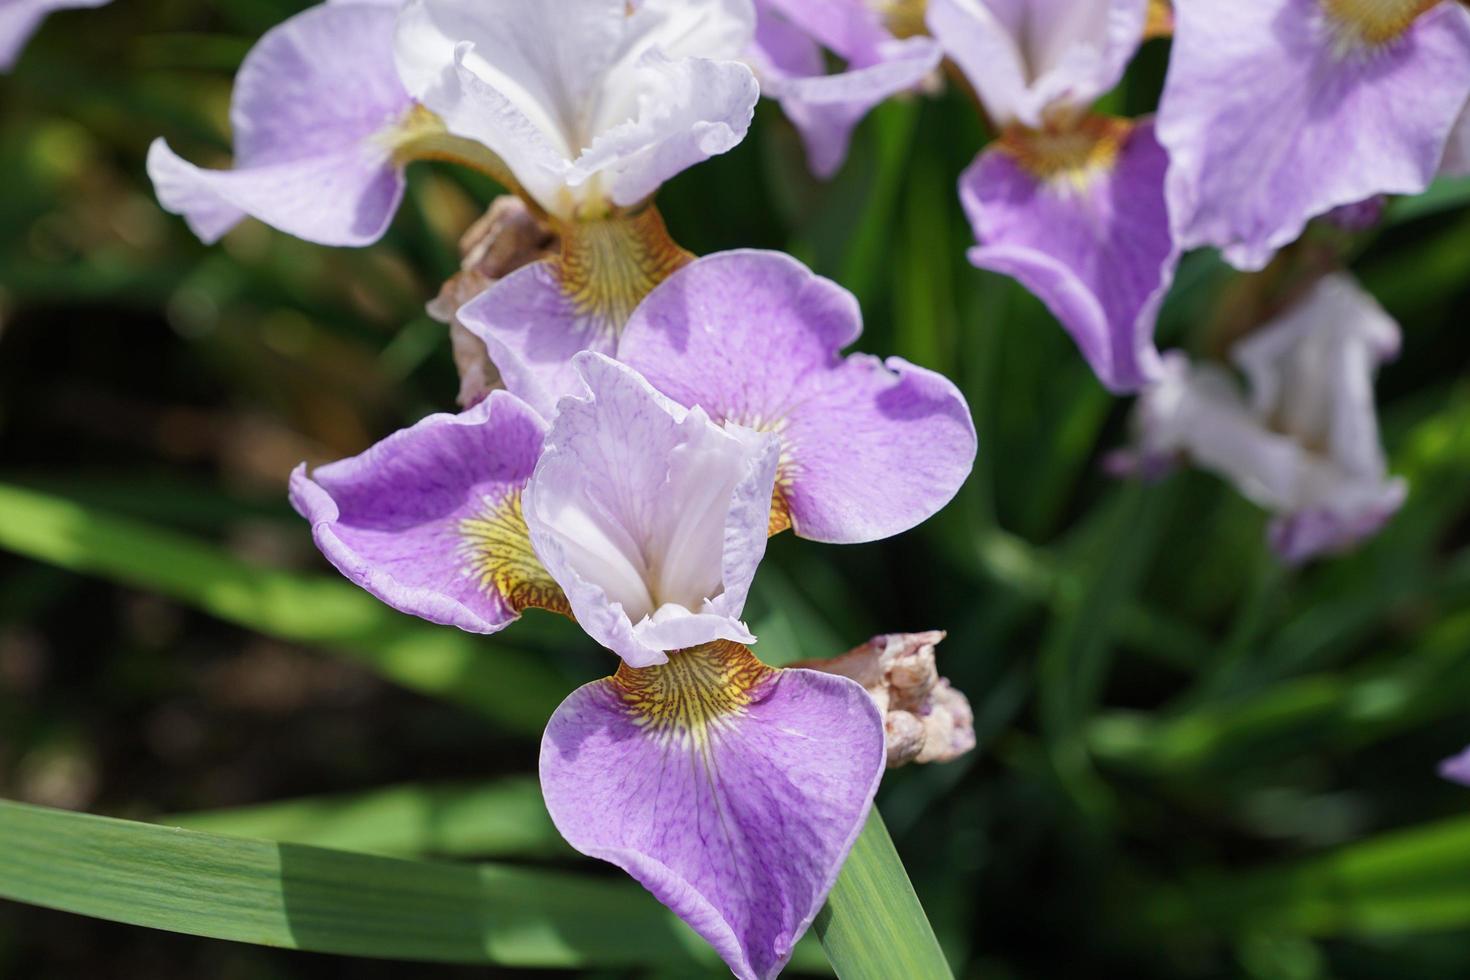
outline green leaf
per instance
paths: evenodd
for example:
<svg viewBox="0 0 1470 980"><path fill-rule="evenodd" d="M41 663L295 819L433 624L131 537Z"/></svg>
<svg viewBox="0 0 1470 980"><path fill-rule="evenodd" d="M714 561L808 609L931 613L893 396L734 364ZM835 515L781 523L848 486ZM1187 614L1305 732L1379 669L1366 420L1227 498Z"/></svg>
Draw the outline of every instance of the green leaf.
<svg viewBox="0 0 1470 980"><path fill-rule="evenodd" d="M291 844L238 839L0 801L0 897L113 921L193 935L318 952L410 960L569 968L591 965L678 964L687 969L716 962L707 946L632 882L492 865L464 866L379 857Z"/></svg>
<svg viewBox="0 0 1470 980"><path fill-rule="evenodd" d="M933 980L952 977L952 973L879 813L874 808L822 910L813 926L835 971L842 980Z"/></svg>
<svg viewBox="0 0 1470 980"><path fill-rule="evenodd" d="M207 832L398 856L481 857L571 855L547 814L537 780L527 777L513 777L480 784L403 785L357 794L305 798L241 808L162 817L154 822Z"/></svg>
<svg viewBox="0 0 1470 980"><path fill-rule="evenodd" d="M543 661L523 651L444 627L429 625L394 611L362 591L338 579L285 572L242 561L219 548L170 531L104 514L68 501L0 483L0 547L74 571L98 575L173 598L231 622L285 640L326 647L364 664L402 686L473 708L511 730L536 736L571 685Z"/></svg>

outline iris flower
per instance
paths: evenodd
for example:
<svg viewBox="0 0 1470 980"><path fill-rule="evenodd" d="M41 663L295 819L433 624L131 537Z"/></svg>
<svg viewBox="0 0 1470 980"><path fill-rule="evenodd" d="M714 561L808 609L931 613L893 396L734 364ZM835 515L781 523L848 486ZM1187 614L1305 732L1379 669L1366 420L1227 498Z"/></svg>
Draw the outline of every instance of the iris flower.
<svg viewBox="0 0 1470 980"><path fill-rule="evenodd" d="M529 266L500 281L460 311L460 321L485 342L507 388L547 415L555 412L558 399L578 388L574 356L583 349L598 350L632 366L675 403L706 410L713 419L776 434L781 444L772 525L814 540L843 543L877 540L909 529L945 505L966 478L975 452L975 432L962 394L943 376L895 357L884 361L865 354L840 355L862 332L861 312L852 294L781 253L745 250L704 256L672 275L646 298L617 335L591 336L579 330L572 305L544 265Z"/></svg>
<svg viewBox="0 0 1470 980"><path fill-rule="evenodd" d="M1470 787L1470 747L1458 755L1444 760L1440 765L1439 773L1444 778Z"/></svg>
<svg viewBox="0 0 1470 980"><path fill-rule="evenodd" d="M1149 15L1148 0L931 0L928 27L966 77L1000 134L960 179L960 196L980 244L969 253L974 265L1014 277L1039 297L1069 332L1101 382L1116 393L1134 391L1159 377L1160 360L1152 338L1157 312L1172 279L1177 258L1163 195L1168 161L1149 119L1125 120L1094 113L1092 104L1116 85L1144 37Z"/></svg>
<svg viewBox="0 0 1470 980"><path fill-rule="evenodd" d="M891 96L917 87L938 68L943 53L932 39L921 36L895 37L894 28L903 31L903 24L862 0L755 0L758 14L755 44L748 58L760 79L764 96L776 99L801 134L812 171L819 177L831 177L845 160L854 126L875 106ZM824 51L842 58L844 70L828 73Z"/></svg>
<svg viewBox="0 0 1470 980"><path fill-rule="evenodd" d="M0 0L0 72L8 72L14 66L26 44L48 14L58 10L77 8L92 8L105 5L111 0Z"/></svg>
<svg viewBox="0 0 1470 980"><path fill-rule="evenodd" d="M165 208L184 215L202 239L213 242L247 213L300 238L330 245L366 245L381 237L402 196L404 167L412 160L447 159L483 170L519 192L566 233L590 225L585 235L574 234L580 263L609 236L609 218L638 213L662 182L687 167L738 144L748 127L759 90L749 68L738 62L753 38L754 13L749 0L552 0L530 4L510 0L345 0L313 7L268 32L246 58L236 79L231 115L236 145L235 169L207 172L182 161L160 140L150 153L149 170ZM647 237L654 269L679 257L672 245ZM661 231L661 223L644 221L635 232Z"/></svg>
<svg viewBox="0 0 1470 980"><path fill-rule="evenodd" d="M885 763L884 720L871 696L850 678L806 669L773 670L755 658L741 612L769 533L793 522L831 540L866 539L922 521L952 496L974 459L974 429L949 383L919 370L897 374L868 359L834 354L857 333L852 297L792 262L758 253L731 253L694 262L659 286L632 317L621 362L591 350L568 358L576 386L554 402L550 421L512 391L498 390L462 415L435 415L351 459L292 475L292 498L322 551L348 578L402 611L483 634L499 631L530 607L565 613L622 660L616 675L575 691L552 716L542 743L540 779L552 819L573 847L624 868L707 939L741 978L774 977L821 906L867 814Z"/></svg>
<svg viewBox="0 0 1470 980"><path fill-rule="evenodd" d="M1275 251L1298 238L1309 219L1378 194L1411 194L1424 190L1439 169L1451 130L1470 97L1470 10L1447 0L1192 0L1177 4L1173 54L1159 114L1159 136L1173 160L1167 187L1169 202L1182 248L1217 245L1232 264L1249 271L1264 267Z"/></svg>
<svg viewBox="0 0 1470 980"><path fill-rule="evenodd" d="M1380 441L1373 394L1377 366L1398 354L1399 326L1346 274L1323 277L1295 306L1236 345L1231 358L1249 382L1248 398L1230 375L1215 366L1192 364L1179 352L1166 356L1164 378L1141 396L1136 420L1140 439L1139 462L1146 464L1180 453L1231 481L1242 494L1274 514L1268 537L1273 548L1286 562L1299 563L1319 554L1341 552L1378 531L1402 504L1407 490L1403 481L1389 476Z"/></svg>

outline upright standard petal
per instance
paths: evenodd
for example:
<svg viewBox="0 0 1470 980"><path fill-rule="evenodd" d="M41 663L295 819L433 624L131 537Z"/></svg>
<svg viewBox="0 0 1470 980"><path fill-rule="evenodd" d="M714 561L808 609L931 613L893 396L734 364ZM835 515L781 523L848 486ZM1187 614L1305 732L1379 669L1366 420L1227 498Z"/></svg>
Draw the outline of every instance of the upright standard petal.
<svg viewBox="0 0 1470 980"><path fill-rule="evenodd" d="M7 72L11 70L25 46L47 15L58 10L77 8L93 8L105 5L112 0L0 0L0 72Z"/></svg>
<svg viewBox="0 0 1470 980"><path fill-rule="evenodd" d="M311 522L314 539L324 554L346 577L398 610L472 632L491 633L502 629L530 606L568 613L567 600L534 555L522 513L522 492L541 452L545 424L527 405L500 390L460 416L436 415L394 435L359 456L321 467L309 476L303 465L291 477L292 506Z"/></svg>
<svg viewBox="0 0 1470 980"><path fill-rule="evenodd" d="M1011 130L961 177L960 195L980 245L969 253L974 265L1016 278L1043 301L1072 336L1100 381L1113 392L1134 392L1159 377L1160 365L1153 338L1157 313L1173 277L1178 259L1163 195L1168 159L1155 137L1151 120L1135 123L1092 116L1077 130L1064 134Z"/></svg>
<svg viewBox="0 0 1470 980"><path fill-rule="evenodd" d="M1129 61L1142 42L1148 18L1148 0L931 0L926 18L931 31L965 75L989 113L999 123L1041 128L1053 112L1081 112L1118 84Z"/></svg>
<svg viewBox="0 0 1470 980"><path fill-rule="evenodd" d="M755 45L748 57L761 82L763 94L779 101L784 112L800 132L812 172L823 179L837 172L846 156L854 128L876 105L897 94L914 89L937 69L943 54L933 39L918 37L896 40L878 25L876 14L858 2L835 0L821 4L794 3L790 0L757 0L758 18ZM847 60L846 70L828 75L822 44ZM852 11L860 12L873 21L858 20L858 28L847 29L847 21L859 19Z"/></svg>
<svg viewBox="0 0 1470 980"><path fill-rule="evenodd" d="M504 160L515 180L546 212L563 221L604 216L611 209L637 205L678 171L738 144L748 128L759 91L750 70L734 60L746 50L755 29L751 0L554 0L529 4L516 0L490 0L470 5L457 0L411 0L401 17L396 45L399 72L411 93L442 118L451 133L483 144Z"/></svg>
<svg viewBox="0 0 1470 980"><path fill-rule="evenodd" d="M1310 218L1378 194L1411 194L1424 190L1439 168L1451 129L1470 95L1470 13L1457 3L1426 4L1418 0L1366 4L1341 0L1196 0L1178 5L1171 64L1159 115L1159 137L1172 159L1168 190L1171 213L1183 248L1216 245L1234 265L1246 270L1262 269L1276 250L1297 239Z"/></svg>
<svg viewBox="0 0 1470 980"><path fill-rule="evenodd" d="M414 116L412 103L394 71L392 48L396 10L387 3L331 3L308 9L268 32L247 56L236 79L231 116L235 137L235 169L226 171L203 170L182 160L160 138L149 151L148 170L163 208L184 216L200 239L212 243L248 214L296 237L327 245L362 246L380 239L402 198L403 178L394 147L405 127L433 125Z"/></svg>
<svg viewBox="0 0 1470 980"><path fill-rule="evenodd" d="M577 621L591 636L636 668L667 662L669 651L719 640L754 641L739 617L763 551L779 448L776 439L734 426L719 427L700 409L686 410L663 397L634 371L597 353L583 352L574 359L586 387L585 397L564 399L548 433L545 451L526 490L526 519L537 555L565 592Z"/></svg>
<svg viewBox="0 0 1470 980"><path fill-rule="evenodd" d="M776 434L782 448L773 526L778 529L787 522L803 537L837 543L871 541L899 533L929 518L952 498L970 472L976 452L976 433L963 395L943 376L893 357L886 363L868 355L839 353L861 333L861 313L852 294L780 252L733 251L700 258L670 277L634 312L619 342L618 356L676 403L703 408L714 419Z"/></svg>
<svg viewBox="0 0 1470 980"><path fill-rule="evenodd" d="M778 974L822 905L866 819L884 767L884 724L873 701L857 683L843 677L806 670L775 670L762 665L743 646L721 642L671 654L667 665L639 670L622 667L616 676L578 689L554 713L541 744L540 775L548 810L561 833L579 851L622 867L709 941L741 980L768 980Z"/></svg>
<svg viewBox="0 0 1470 980"><path fill-rule="evenodd" d="M1193 366L1179 353L1166 357L1162 379L1140 398L1137 420L1144 458L1184 452L1198 464L1227 478L1248 498L1276 515L1269 532L1271 545L1284 560L1295 563L1322 554L1344 551L1378 530L1400 507L1407 492L1403 481L1389 476L1380 443L1373 401L1373 380L1378 364L1397 352L1398 330L1392 320L1345 275L1324 278L1297 306L1238 345L1232 356L1250 379L1249 401L1231 376L1212 366Z"/></svg>

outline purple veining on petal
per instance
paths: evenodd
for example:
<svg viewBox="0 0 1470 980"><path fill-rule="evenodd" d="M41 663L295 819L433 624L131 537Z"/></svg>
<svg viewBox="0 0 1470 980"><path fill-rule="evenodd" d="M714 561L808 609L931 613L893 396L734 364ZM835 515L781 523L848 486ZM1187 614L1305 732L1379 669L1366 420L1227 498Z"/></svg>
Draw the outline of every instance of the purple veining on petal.
<svg viewBox="0 0 1470 980"><path fill-rule="evenodd" d="M781 442L781 468L776 489L799 536L839 543L875 540L904 531L933 515L953 497L971 470L976 450L975 430L962 394L944 377L894 357L885 362L867 355L840 356L861 331L861 315L853 295L782 253L736 250L700 258L672 276L650 294L625 327L617 356L642 373L657 389L681 404L702 407L714 418L777 434Z"/></svg>
<svg viewBox="0 0 1470 980"><path fill-rule="evenodd" d="M1172 281L1179 254L1171 235L1163 188L1168 159L1154 137L1152 123L1142 120L1123 134L1115 156L1046 178L1031 171L1002 144L985 151L961 179L961 198L980 244L969 255L975 265L1016 278L1043 301L1072 336L1100 381L1114 392L1134 392L1159 377L1159 357L1152 338L1158 310Z"/></svg>
<svg viewBox="0 0 1470 980"><path fill-rule="evenodd" d="M641 671L628 670L575 691L554 713L542 742L540 769L543 792L553 821L572 847L625 869L710 942L741 980L775 978L818 912L866 818L885 763L883 722L870 696L850 679L808 670L771 670L731 643L672 653L669 664Z"/></svg>
<svg viewBox="0 0 1470 980"><path fill-rule="evenodd" d="M164 209L183 215L200 239L213 243L247 214L303 239L327 245L360 246L374 242L385 232L403 194L403 178L384 133L405 119L413 105L395 72L392 49L396 11L393 4L360 1L312 7L268 32L248 54L236 78L231 115L235 139L235 167L230 170L204 170L181 159L160 138L149 150L148 171Z"/></svg>
<svg viewBox="0 0 1470 980"><path fill-rule="evenodd" d="M1229 0L1198 0L1178 6L1171 67L1159 114L1159 137L1173 158L1168 187L1171 212L1183 248L1215 244L1238 268L1261 269L1276 250L1296 239L1310 218L1378 194L1412 194L1423 190L1438 170L1452 128L1470 94L1470 14L1458 4L1443 3L1420 16L1399 38L1376 44L1348 38L1317 0L1265 0L1244 4Z"/></svg>
<svg viewBox="0 0 1470 980"><path fill-rule="evenodd" d="M720 639L751 643L754 639L740 618L750 584L764 551L779 445L775 438L737 427L715 425L699 408L687 410L664 398L633 370L599 354L583 352L574 361L587 389L582 398L564 398L547 435L545 451L526 490L525 514L537 555L565 592L576 619L587 633L636 668L665 662L667 652Z"/></svg>
<svg viewBox="0 0 1470 980"><path fill-rule="evenodd" d="M346 577L398 610L472 632L491 633L505 627L530 605L564 612L567 604L533 553L521 513L521 493L541 452L544 423L528 406L508 393L499 390L461 416L435 415L390 437L358 456L318 468L309 477L303 465L291 477L292 505L311 522L314 539L324 554Z"/></svg>

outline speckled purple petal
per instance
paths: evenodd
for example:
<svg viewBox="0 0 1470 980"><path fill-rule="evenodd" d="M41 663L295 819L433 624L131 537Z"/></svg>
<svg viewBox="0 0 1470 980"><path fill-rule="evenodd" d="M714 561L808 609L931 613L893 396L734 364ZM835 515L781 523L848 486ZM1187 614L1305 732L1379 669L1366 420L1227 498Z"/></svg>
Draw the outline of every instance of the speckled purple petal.
<svg viewBox="0 0 1470 980"><path fill-rule="evenodd" d="M818 43L783 12L790 4L765 1L757 4L759 17L751 60L761 80L763 94L778 101L802 136L811 169L818 177L830 177L840 167L847 154L853 129L870 110L889 97L916 87L938 67L943 53L931 38L894 39L881 32L877 39L861 38L850 42L861 55L849 59L848 70L829 75ZM839 31L825 32L843 38Z"/></svg>
<svg viewBox="0 0 1470 980"><path fill-rule="evenodd" d="M1444 778L1470 787L1470 747L1457 755L1444 760L1439 767L1439 774Z"/></svg>
<svg viewBox="0 0 1470 980"><path fill-rule="evenodd" d="M327 245L358 246L374 243L385 231L402 197L403 179L384 134L410 111L412 104L395 71L393 56L395 5L363 1L320 5L293 17L267 33L247 56L236 79L231 115L235 139L235 168L223 171L201 169L181 159L160 139L149 149L148 170L163 208L184 216L200 239L212 243L247 214L305 240Z"/></svg>
<svg viewBox="0 0 1470 980"><path fill-rule="evenodd" d="M777 434L783 447L777 489L798 535L839 544L875 540L902 532L933 515L953 497L971 470L976 450L976 434L963 395L943 376L892 357L886 363L865 354L843 358L839 352L861 334L861 314L853 295L782 253L736 250L700 258L673 275L650 294L625 326L617 355L679 404L702 407L714 418Z"/></svg>
<svg viewBox="0 0 1470 980"><path fill-rule="evenodd" d="M0 72L8 72L14 65L25 46L47 15L55 11L74 8L93 8L105 5L112 0L0 0Z"/></svg>
<svg viewBox="0 0 1470 980"><path fill-rule="evenodd" d="M1163 189L1168 160L1154 137L1152 124L1145 121L1131 127L1112 165L1080 175L1067 174L1048 181L1028 172L1011 153L995 146L985 151L960 179L961 198L980 245L969 253L974 265L1014 277L1039 297L1070 333L1100 381L1114 392L1134 392L1158 376L1160 359L1153 340L1157 312L1172 281L1178 257L1170 231Z"/></svg>
<svg viewBox="0 0 1470 980"><path fill-rule="evenodd" d="M566 602L533 553L521 511L521 493L541 452L544 423L528 406L508 393L499 390L462 415L435 415L386 439L359 456L318 468L309 477L303 465L291 477L292 506L311 522L314 539L324 554L345 576L398 610L472 632L489 633L501 630L529 606L566 611Z"/></svg>
<svg viewBox="0 0 1470 980"><path fill-rule="evenodd" d="M548 434L544 453L527 488L525 514L537 555L565 592L576 619L587 633L636 668L666 662L667 652L720 639L751 643L754 638L739 618L755 571L764 552L779 446L774 438L736 427L719 427L699 409L686 410L663 397L633 370L597 353L583 352L574 359L587 390L583 397L563 399Z"/></svg>
<svg viewBox="0 0 1470 980"><path fill-rule="evenodd" d="M555 712L543 738L540 763L542 789L554 823L573 848L622 867L710 942L740 980L768 980L777 976L822 905L867 816L884 767L884 726L873 700L854 680L807 670L771 670L733 643L674 653L665 667L627 671L576 690Z"/></svg>
<svg viewBox="0 0 1470 980"><path fill-rule="evenodd" d="M1167 194L1182 247L1216 245L1238 268L1261 269L1276 250L1298 238L1309 218L1380 193L1411 194L1424 190L1439 168L1448 136L1470 93L1470 13L1457 3L1443 3L1423 14L1400 38L1376 45L1346 39L1318 0L1196 0L1178 5L1170 71L1159 114L1159 138L1173 159Z"/></svg>

